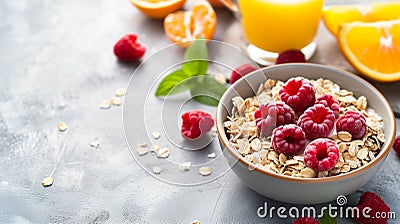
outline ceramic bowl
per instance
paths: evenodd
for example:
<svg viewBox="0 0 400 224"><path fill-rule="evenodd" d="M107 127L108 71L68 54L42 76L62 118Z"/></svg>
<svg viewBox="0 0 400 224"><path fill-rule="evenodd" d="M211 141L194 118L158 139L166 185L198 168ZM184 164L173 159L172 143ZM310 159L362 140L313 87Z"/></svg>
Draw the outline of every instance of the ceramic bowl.
<svg viewBox="0 0 400 224"><path fill-rule="evenodd" d="M294 63L274 66L261 69L251 73L230 86L221 99L217 109L216 121L219 140L226 160L233 170L240 178L245 183L256 192L269 198L288 203L303 204L311 204L322 203L334 200L341 195L347 195L355 191L360 188L372 179L384 162L390 150L396 133L395 120L392 110L388 102L382 94L374 87L366 81L351 73L331 67L321 65L301 63L301 64ZM301 76L311 79L316 79L321 78L328 79L338 84L342 88L352 91L357 96L365 96L368 101L368 107L374 109L383 119L384 125L385 141L380 152L373 161L360 168L345 174L323 178L307 178L291 177L269 172L259 167L255 167L245 160L229 142L223 124L232 109L232 98L239 95L243 98L254 96L260 84L266 81L268 78L285 81L292 77Z"/></svg>

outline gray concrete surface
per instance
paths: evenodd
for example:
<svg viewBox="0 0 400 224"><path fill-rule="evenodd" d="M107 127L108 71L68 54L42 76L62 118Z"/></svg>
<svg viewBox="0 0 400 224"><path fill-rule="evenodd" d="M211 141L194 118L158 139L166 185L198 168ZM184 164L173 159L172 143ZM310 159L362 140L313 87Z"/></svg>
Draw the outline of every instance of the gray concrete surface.
<svg viewBox="0 0 400 224"><path fill-rule="evenodd" d="M291 223L286 219L262 219L257 216L257 209L266 202L271 206L291 206L261 196L254 192L238 179L232 171L213 181L193 186L184 186L169 184L155 178L140 167L127 148L122 127L122 107L113 107L108 110L100 110L98 106L101 100L111 98L118 87L126 87L138 63L123 63L116 60L112 52L112 46L119 37L130 32L138 33L141 40L148 48L145 58L170 43L164 35L161 21L148 19L141 14L126 0L81 0L58 1L42 0L24 0L12 1L2 0L0 4L0 100L0 223L190 223L196 219L203 223ZM400 216L400 176L398 170L400 158L391 152L385 164L373 180L361 189L348 196L348 204L355 204L360 194L366 191L377 192L396 213ZM223 10L218 10L219 21L215 38L219 40L230 39L225 34L234 21L230 13ZM56 179L52 187L44 188L41 184L42 179L51 175ZM381 85L381 89L387 96L397 100L400 96L388 91L386 85ZM59 132L56 125L61 121L67 122L69 129L65 132ZM98 149L89 145L96 138L100 145ZM337 223L352 223L352 220L341 220ZM389 223L398 223L397 219ZM197 175L194 170L191 175Z"/></svg>

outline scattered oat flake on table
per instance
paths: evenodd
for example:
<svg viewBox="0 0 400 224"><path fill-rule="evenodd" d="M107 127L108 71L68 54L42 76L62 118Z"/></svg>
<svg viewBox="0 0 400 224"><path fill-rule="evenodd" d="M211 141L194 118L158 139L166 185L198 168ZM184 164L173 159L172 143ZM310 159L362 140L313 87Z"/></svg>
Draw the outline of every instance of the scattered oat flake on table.
<svg viewBox="0 0 400 224"><path fill-rule="evenodd" d="M147 144L144 146L143 144L139 144L136 150L137 150L137 153L141 156L147 154L149 150L148 151Z"/></svg>
<svg viewBox="0 0 400 224"><path fill-rule="evenodd" d="M169 156L170 152L168 148L164 147L165 148L160 148L159 151L158 149L156 153L158 158L167 158Z"/></svg>
<svg viewBox="0 0 400 224"><path fill-rule="evenodd" d="M190 162L186 162L179 164L179 170L183 172L188 171L190 170L191 166L191 162L189 161Z"/></svg>
<svg viewBox="0 0 400 224"><path fill-rule="evenodd" d="M93 140L95 141L90 142L90 146L97 149L97 147L98 149L100 145L98 141L97 140Z"/></svg>
<svg viewBox="0 0 400 224"><path fill-rule="evenodd" d="M125 95L127 91L126 88L120 88L116 90L115 95L115 96L120 97Z"/></svg>
<svg viewBox="0 0 400 224"><path fill-rule="evenodd" d="M152 132L152 134L153 138L157 140L158 139L161 137L161 133L156 131L154 132Z"/></svg>
<svg viewBox="0 0 400 224"><path fill-rule="evenodd" d="M111 100L112 105L116 106L120 106L122 104L122 100L119 98L115 97L114 96Z"/></svg>
<svg viewBox="0 0 400 224"><path fill-rule="evenodd" d="M209 158L215 158L216 156L216 154L215 153L211 153L206 156Z"/></svg>
<svg viewBox="0 0 400 224"><path fill-rule="evenodd" d="M63 132L67 130L67 124L63 122L59 122L58 125L58 127L59 131Z"/></svg>
<svg viewBox="0 0 400 224"><path fill-rule="evenodd" d="M212 172L212 171L211 167L206 166L204 167L200 167L198 170L199 174L203 176L207 176L211 174Z"/></svg>
<svg viewBox="0 0 400 224"><path fill-rule="evenodd" d="M194 224L199 224L201 223L197 220L195 220L191 223Z"/></svg>
<svg viewBox="0 0 400 224"><path fill-rule="evenodd" d="M47 177L43 179L42 183L43 187L48 187L52 185L54 181L54 178L50 176L51 177Z"/></svg>
<svg viewBox="0 0 400 224"><path fill-rule="evenodd" d="M101 100L100 107L102 109L109 109L111 106L111 101L109 100L103 100L102 102Z"/></svg>
<svg viewBox="0 0 400 224"><path fill-rule="evenodd" d="M152 168L153 173L158 174L160 174L163 170L163 169L157 166Z"/></svg>

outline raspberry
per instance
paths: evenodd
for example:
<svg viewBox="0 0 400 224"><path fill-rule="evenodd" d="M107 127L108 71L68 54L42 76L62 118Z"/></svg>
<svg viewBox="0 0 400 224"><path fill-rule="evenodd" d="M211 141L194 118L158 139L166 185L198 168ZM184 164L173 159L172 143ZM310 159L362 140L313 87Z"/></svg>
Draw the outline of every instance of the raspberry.
<svg viewBox="0 0 400 224"><path fill-rule="evenodd" d="M316 91L312 83L305 79L300 77L292 78L287 81L284 86L280 89L279 93L281 100L287 104L292 107L295 112L302 112L310 106L314 105L315 99L315 95Z"/></svg>
<svg viewBox="0 0 400 224"><path fill-rule="evenodd" d="M276 64L290 63L299 62L306 62L306 60L305 56L301 51L292 49L294 50L288 50L281 53L279 55L276 61Z"/></svg>
<svg viewBox="0 0 400 224"><path fill-rule="evenodd" d="M397 136L393 144L393 148L396 153L400 155L400 135L398 136Z"/></svg>
<svg viewBox="0 0 400 224"><path fill-rule="evenodd" d="M131 61L137 60L143 56L146 50L144 46L137 42L137 35L133 34L128 34L124 36L114 45L114 53L120 60L124 60Z"/></svg>
<svg viewBox="0 0 400 224"><path fill-rule="evenodd" d="M207 113L202 111L195 110L193 111L188 111L181 115L183 123L182 121L181 133L185 138L190 139L195 139L199 137L209 131L210 131L214 124L214 120L212 116L211 115Z"/></svg>
<svg viewBox="0 0 400 224"><path fill-rule="evenodd" d="M337 132L344 131L345 131L349 132L352 136L353 140L362 138L366 133L367 127L365 118L361 113L353 111L348 111L338 119L336 123L336 128Z"/></svg>
<svg viewBox="0 0 400 224"><path fill-rule="evenodd" d="M293 123L295 118L295 114L292 108L283 102L278 100L277 102L273 103L262 104L254 114L256 121L257 127L261 134L265 136L271 135L275 127L279 126L284 124Z"/></svg>
<svg viewBox="0 0 400 224"><path fill-rule="evenodd" d="M297 218L294 222L293 224L319 224L321 223L317 220L313 218L309 217L303 217L301 218Z"/></svg>
<svg viewBox="0 0 400 224"><path fill-rule="evenodd" d="M305 134L302 129L298 126L294 124L288 124L275 128L273 132L272 141L273 147L276 152L285 154L287 156L294 155L292 154L297 154L304 150L306 143L306 138Z"/></svg>
<svg viewBox="0 0 400 224"><path fill-rule="evenodd" d="M362 194L358 203L357 206L359 210L359 217L354 218L358 223L363 224L386 224L388 220L388 215L390 211L390 209L388 205L383 201L383 199L376 194L372 192L364 192L366 193ZM365 214L368 210L369 212L364 215L368 215L370 217L369 218L364 216L363 212L365 209Z"/></svg>
<svg viewBox="0 0 400 224"><path fill-rule="evenodd" d="M335 120L335 116L331 110L320 104L316 104L305 111L299 118L297 125L301 127L306 134L307 138L311 140L322 137L328 137L333 129Z"/></svg>
<svg viewBox="0 0 400 224"><path fill-rule="evenodd" d="M335 167L339 159L339 150L335 142L329 139L325 138L319 138L309 143L306 147L304 154L304 161L305 165L317 171L328 171Z"/></svg>
<svg viewBox="0 0 400 224"><path fill-rule="evenodd" d="M335 99L334 99L332 95L326 94L324 94L317 98L315 104L321 104L325 106L326 107L330 108L333 112L336 118L338 118L339 114L339 102Z"/></svg>
<svg viewBox="0 0 400 224"><path fill-rule="evenodd" d="M257 70L258 69L249 64L244 64L238 67L233 71L232 71L230 79L230 84L232 84L236 82L239 79L253 71Z"/></svg>

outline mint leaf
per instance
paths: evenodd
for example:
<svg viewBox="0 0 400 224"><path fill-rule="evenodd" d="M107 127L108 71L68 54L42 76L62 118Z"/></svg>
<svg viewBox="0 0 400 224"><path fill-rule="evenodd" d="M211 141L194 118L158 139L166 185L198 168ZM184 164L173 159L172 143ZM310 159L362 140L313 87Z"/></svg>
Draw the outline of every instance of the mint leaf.
<svg viewBox="0 0 400 224"><path fill-rule="evenodd" d="M199 76L194 79L196 80L193 80L193 84L191 90L191 94L194 100L195 100L203 104L211 106L217 106L220 99L226 90L226 86L217 81L213 76L207 75L205 76Z"/></svg>
<svg viewBox="0 0 400 224"><path fill-rule="evenodd" d="M337 224L336 219L330 216L329 211L330 210L324 210L323 216L321 217L319 221L320 221L320 224Z"/></svg>
<svg viewBox="0 0 400 224"><path fill-rule="evenodd" d="M184 56L184 60L186 61L182 66L182 70L188 75L190 76L205 75L207 71L208 67L208 54L206 42L203 38L201 38L192 42L192 43L189 47L185 52Z"/></svg>
<svg viewBox="0 0 400 224"><path fill-rule="evenodd" d="M191 77L182 71L184 70L176 70L167 76L163 78L156 91L155 95L158 96L165 96L179 93L184 91L190 88L189 84L186 80Z"/></svg>

